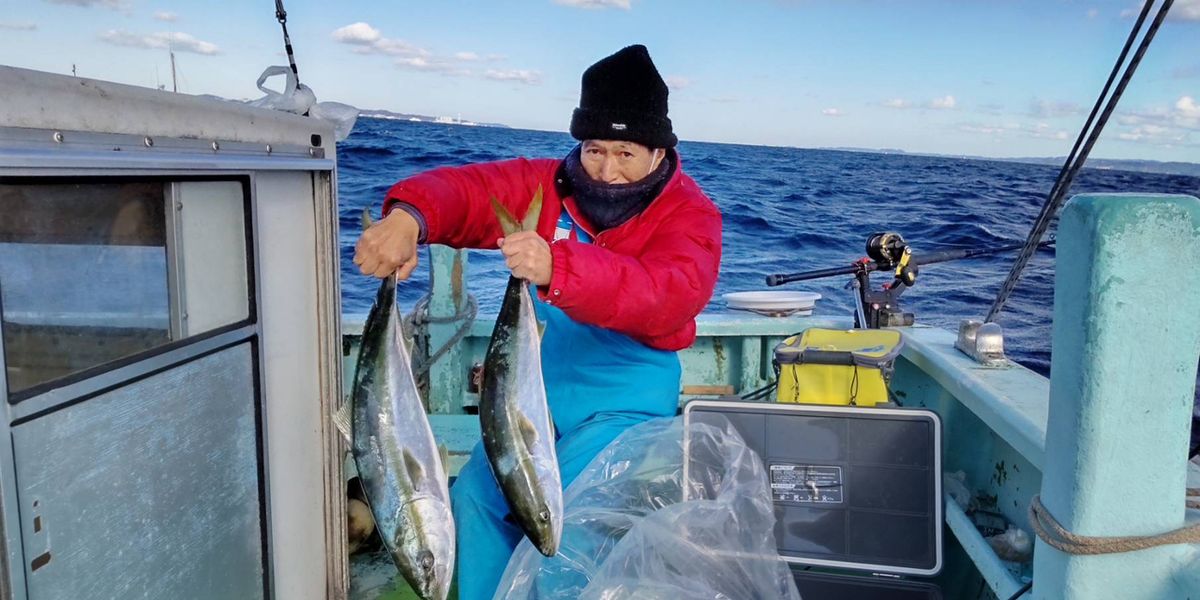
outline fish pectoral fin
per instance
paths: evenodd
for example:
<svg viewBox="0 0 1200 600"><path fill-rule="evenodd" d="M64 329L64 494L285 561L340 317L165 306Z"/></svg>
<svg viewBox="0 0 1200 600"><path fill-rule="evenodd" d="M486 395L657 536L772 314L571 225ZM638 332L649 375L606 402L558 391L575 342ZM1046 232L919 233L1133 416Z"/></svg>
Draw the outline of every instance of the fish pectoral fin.
<svg viewBox="0 0 1200 600"><path fill-rule="evenodd" d="M362 224L362 228L365 230L373 225L373 221L371 216L369 207L365 207L362 212L361 222Z"/></svg>
<svg viewBox="0 0 1200 600"><path fill-rule="evenodd" d="M333 423L348 445L352 443L352 431L351 402L348 401L343 403L341 407L331 415Z"/></svg>
<svg viewBox="0 0 1200 600"><path fill-rule="evenodd" d="M439 455L443 469L443 472L447 474L449 473L449 454L447 446L444 444L439 444L438 449Z"/></svg>
<svg viewBox="0 0 1200 600"><path fill-rule="evenodd" d="M489 196L489 200L500 224L504 235L508 236L521 231L521 225L508 209L493 196Z"/></svg>
<svg viewBox="0 0 1200 600"><path fill-rule="evenodd" d="M413 485L414 491L421 492L424 485L425 481L425 471L419 460L406 448L403 451L403 457L404 467Z"/></svg>
<svg viewBox="0 0 1200 600"><path fill-rule="evenodd" d="M518 428L522 438L527 447L531 452L538 439L538 434L534 425L530 419L525 414L521 413L518 418Z"/></svg>
<svg viewBox="0 0 1200 600"><path fill-rule="evenodd" d="M543 203L543 189L541 184L539 184L522 221L521 228L524 231L536 231Z"/></svg>
<svg viewBox="0 0 1200 600"><path fill-rule="evenodd" d="M543 339L546 328L546 321L541 320L537 320L536 324L539 340Z"/></svg>

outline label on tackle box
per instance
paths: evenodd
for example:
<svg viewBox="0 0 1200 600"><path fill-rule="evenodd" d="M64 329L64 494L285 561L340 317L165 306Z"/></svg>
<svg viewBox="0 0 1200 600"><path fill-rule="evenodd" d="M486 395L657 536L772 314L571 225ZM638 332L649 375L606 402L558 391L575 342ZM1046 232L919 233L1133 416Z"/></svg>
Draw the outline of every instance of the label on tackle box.
<svg viewBox="0 0 1200 600"><path fill-rule="evenodd" d="M769 463L769 474L773 501L778 502L810 503L815 504L838 504L843 502L844 494L842 467L785 463Z"/></svg>

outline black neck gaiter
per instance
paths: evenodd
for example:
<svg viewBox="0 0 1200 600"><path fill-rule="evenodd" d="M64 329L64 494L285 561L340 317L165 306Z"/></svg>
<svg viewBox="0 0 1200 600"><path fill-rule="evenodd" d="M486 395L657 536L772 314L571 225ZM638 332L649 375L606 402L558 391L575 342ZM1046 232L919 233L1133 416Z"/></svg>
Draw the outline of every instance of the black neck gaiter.
<svg viewBox="0 0 1200 600"><path fill-rule="evenodd" d="M608 184L594 180L586 173L580 161L581 146L577 146L565 157L563 167L578 208L585 219L600 231L610 229L624 223L644 210L661 192L673 171L670 150L655 170L641 180L626 184Z"/></svg>

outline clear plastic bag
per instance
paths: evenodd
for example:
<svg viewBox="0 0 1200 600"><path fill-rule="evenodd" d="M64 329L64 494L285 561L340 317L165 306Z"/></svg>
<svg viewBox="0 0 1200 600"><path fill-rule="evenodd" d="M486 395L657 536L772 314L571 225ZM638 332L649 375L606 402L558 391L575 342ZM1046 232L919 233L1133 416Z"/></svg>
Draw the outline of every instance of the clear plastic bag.
<svg viewBox="0 0 1200 600"><path fill-rule="evenodd" d="M307 85L299 84L296 76L289 67L276 65L266 68L255 83L258 89L267 95L250 103L252 106L300 114L306 114L316 101L315 94ZM285 75L285 82L282 92L277 92L264 86L267 80L278 75Z"/></svg>
<svg viewBox="0 0 1200 600"><path fill-rule="evenodd" d="M565 492L562 539L557 556L544 558L526 539L521 542L510 561L496 593L495 599L687 599L800 599L789 568L778 555L774 534L775 517L767 478L760 459L743 441L731 425L689 424L686 451L682 418L655 420L630 428L596 457Z"/></svg>
<svg viewBox="0 0 1200 600"><path fill-rule="evenodd" d="M257 87L266 95L249 103L253 106L305 115L329 122L334 126L336 142L348 138L359 114L359 110L352 106L336 102L317 102L315 94L308 86L300 83L289 66L270 66L261 74L256 83ZM282 92L277 92L264 86L267 80L278 75L284 75L285 81Z"/></svg>
<svg viewBox="0 0 1200 600"><path fill-rule="evenodd" d="M339 142L344 140L349 136L358 117L360 111L355 107L346 104L335 102L318 102L310 108L309 116L332 123L334 127L335 140Z"/></svg>

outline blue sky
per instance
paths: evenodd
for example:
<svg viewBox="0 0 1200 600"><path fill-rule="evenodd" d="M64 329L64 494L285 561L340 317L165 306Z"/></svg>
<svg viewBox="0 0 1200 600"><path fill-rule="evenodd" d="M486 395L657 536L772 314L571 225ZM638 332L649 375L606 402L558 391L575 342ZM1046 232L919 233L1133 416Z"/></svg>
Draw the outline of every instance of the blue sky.
<svg viewBox="0 0 1200 600"><path fill-rule="evenodd" d="M579 75L589 64L629 43L645 43L671 87L671 116L682 139L807 147L847 146L1003 157L1065 155L1132 25L1137 0L782 0L702 1L698 0L356 1L285 0L302 80L323 100L337 100L365 108L454 116L527 128L565 131L578 97ZM73 62L80 75L151 87L170 80L167 40L176 49L182 92L241 98L259 97L254 81L265 66L285 63L271 0L158 1L154 0L0 0L0 64L69 74ZM1176 0L1172 17L1161 30L1092 156L1200 162L1200 0Z"/></svg>

